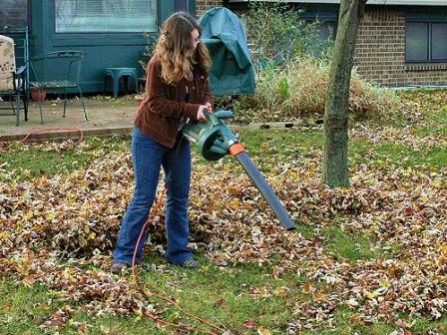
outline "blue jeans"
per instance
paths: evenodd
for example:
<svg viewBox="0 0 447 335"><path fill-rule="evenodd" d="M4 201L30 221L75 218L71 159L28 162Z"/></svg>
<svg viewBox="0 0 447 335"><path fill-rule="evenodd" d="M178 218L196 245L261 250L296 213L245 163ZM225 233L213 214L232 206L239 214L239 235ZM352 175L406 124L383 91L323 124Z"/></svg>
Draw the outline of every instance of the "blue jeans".
<svg viewBox="0 0 447 335"><path fill-rule="evenodd" d="M158 143L135 127L132 136L132 152L136 184L133 199L125 215L119 234L113 258L115 263L122 263L131 264L138 237L142 228L148 217L156 195L156 191L160 173L160 167L162 166L167 177L166 184L167 189L166 212L166 224L168 244L166 255L169 262L176 264L181 264L192 257L192 252L187 248L189 233L188 210L188 202L191 173L191 152L189 142L185 139L179 139L175 147L171 149ZM142 254L144 242L148 234L140 241L136 261L140 263Z"/></svg>

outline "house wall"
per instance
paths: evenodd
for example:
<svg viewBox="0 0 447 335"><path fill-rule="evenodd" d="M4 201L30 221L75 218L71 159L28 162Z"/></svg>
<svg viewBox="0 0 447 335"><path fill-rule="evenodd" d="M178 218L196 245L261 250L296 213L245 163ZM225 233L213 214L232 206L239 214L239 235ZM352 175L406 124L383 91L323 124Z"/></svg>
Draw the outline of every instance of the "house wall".
<svg viewBox="0 0 447 335"><path fill-rule="evenodd" d="M358 69L359 74L363 77L385 86L395 87L410 86L432 86L447 85L447 64L443 63L421 64L409 64L405 62L405 26L406 14L401 7L368 7L359 29L358 37L356 46L355 65Z"/></svg>
<svg viewBox="0 0 447 335"><path fill-rule="evenodd" d="M197 16L201 16L204 12L213 7L221 7L224 5L224 1L222 0L196 0L196 14Z"/></svg>
<svg viewBox="0 0 447 335"><path fill-rule="evenodd" d="M426 15L430 17L442 17L441 22L447 22L447 6L383 6L371 5L366 7L365 15L360 24L356 47L354 63L360 75L364 78L384 86L393 87L426 86L447 86L447 63L407 63L405 59L406 27L406 19L415 15ZM306 4L293 3L297 9L304 8L308 19L320 18L332 14L335 21L338 14L338 5L330 4ZM247 10L247 2L242 3L230 3L229 8L242 13Z"/></svg>
<svg viewBox="0 0 447 335"><path fill-rule="evenodd" d="M27 25L27 0L0 0L0 27L3 27L7 25L19 26L23 26Z"/></svg>

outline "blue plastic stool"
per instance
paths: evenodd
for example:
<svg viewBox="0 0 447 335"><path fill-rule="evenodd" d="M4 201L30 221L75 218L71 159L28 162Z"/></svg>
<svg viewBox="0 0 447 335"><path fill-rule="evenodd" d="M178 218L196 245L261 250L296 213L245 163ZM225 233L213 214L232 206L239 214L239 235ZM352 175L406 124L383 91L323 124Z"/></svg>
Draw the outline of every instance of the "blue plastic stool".
<svg viewBox="0 0 447 335"><path fill-rule="evenodd" d="M106 68L105 72L104 85L104 92L105 92L107 77L111 77L113 86L113 90L114 98L116 98L118 94L119 86L119 80L123 77L127 77L127 79L128 80L129 77L134 79L136 91L139 94L138 85L137 68ZM127 80L126 82L126 91L128 82Z"/></svg>

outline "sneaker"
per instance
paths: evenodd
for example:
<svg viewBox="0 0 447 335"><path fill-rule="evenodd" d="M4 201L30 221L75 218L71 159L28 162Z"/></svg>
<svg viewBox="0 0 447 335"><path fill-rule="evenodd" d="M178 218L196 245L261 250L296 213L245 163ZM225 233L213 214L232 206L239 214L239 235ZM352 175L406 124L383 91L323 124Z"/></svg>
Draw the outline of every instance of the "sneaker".
<svg viewBox="0 0 447 335"><path fill-rule="evenodd" d="M124 270L129 267L129 265L125 263L113 263L111 267L111 272L114 274L121 274L123 271Z"/></svg>
<svg viewBox="0 0 447 335"><path fill-rule="evenodd" d="M192 258L185 260L181 265L182 267L186 268L190 268L192 269L201 267L200 266L200 265L197 261Z"/></svg>

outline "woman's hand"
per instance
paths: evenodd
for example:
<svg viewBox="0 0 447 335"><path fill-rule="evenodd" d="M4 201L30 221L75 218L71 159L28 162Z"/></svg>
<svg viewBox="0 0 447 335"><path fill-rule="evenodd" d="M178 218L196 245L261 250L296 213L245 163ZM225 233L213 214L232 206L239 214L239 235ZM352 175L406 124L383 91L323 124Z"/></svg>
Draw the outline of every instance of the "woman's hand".
<svg viewBox="0 0 447 335"><path fill-rule="evenodd" d="M207 112L211 112L210 106L212 106L208 103L204 105L200 105L198 110L197 113L197 120L201 122L206 122L207 120L207 118L204 112L207 111Z"/></svg>
<svg viewBox="0 0 447 335"><path fill-rule="evenodd" d="M213 107L211 103L207 102L205 105L207 106L207 109L209 113L212 113L213 111Z"/></svg>

